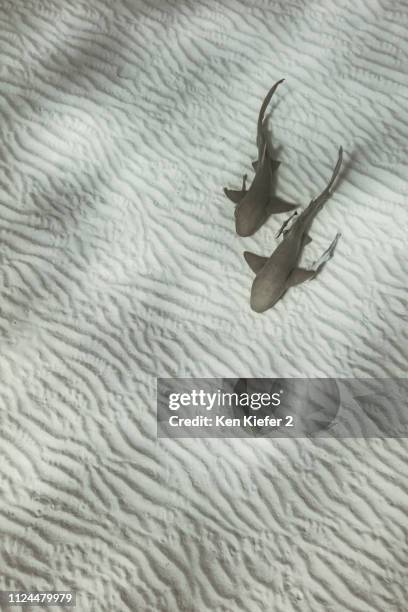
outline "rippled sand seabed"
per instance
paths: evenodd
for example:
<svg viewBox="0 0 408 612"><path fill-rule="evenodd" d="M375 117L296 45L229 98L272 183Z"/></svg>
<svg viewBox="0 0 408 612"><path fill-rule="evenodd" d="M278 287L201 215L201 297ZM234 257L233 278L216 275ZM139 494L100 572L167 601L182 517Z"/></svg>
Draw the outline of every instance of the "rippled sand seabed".
<svg viewBox="0 0 408 612"><path fill-rule="evenodd" d="M0 589L76 589L78 612L405 612L408 608L407 442L403 439L288 440L214 439L156 440L156 376L406 377L408 357L407 305L408 165L408 3L395 0L292 2L259 0L87 1L0 1L1 148L0 177L0 423ZM275 234L287 215L272 217L253 237L242 239L235 235L233 209L221 188L238 188L256 153L256 120L265 92L280 78L285 78L270 106L269 139L280 161L278 193L304 206L327 184L341 144L345 152L344 169L335 193L314 222L304 261L312 262L326 249L338 230L343 233L334 256L317 280L294 288L271 311L259 316L248 307L252 274L241 255L245 249L267 256L276 245Z"/></svg>

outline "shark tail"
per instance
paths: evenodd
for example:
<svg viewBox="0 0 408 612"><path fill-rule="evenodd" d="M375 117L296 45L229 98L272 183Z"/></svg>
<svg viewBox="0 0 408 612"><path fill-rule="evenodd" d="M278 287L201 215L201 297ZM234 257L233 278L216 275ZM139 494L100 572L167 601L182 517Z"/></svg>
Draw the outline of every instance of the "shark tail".
<svg viewBox="0 0 408 612"><path fill-rule="evenodd" d="M343 150L341 146L339 147L338 158L336 164L331 177L327 185L320 195L313 199L305 211L315 216L323 206L332 194L332 188L336 180L340 170L342 163L343 154Z"/></svg>
<svg viewBox="0 0 408 612"><path fill-rule="evenodd" d="M260 145L259 138L262 131L262 126L265 113L267 107L270 102L273 95L277 88L285 79L281 79L275 83L268 92L261 106L258 118L257 144L259 148Z"/></svg>

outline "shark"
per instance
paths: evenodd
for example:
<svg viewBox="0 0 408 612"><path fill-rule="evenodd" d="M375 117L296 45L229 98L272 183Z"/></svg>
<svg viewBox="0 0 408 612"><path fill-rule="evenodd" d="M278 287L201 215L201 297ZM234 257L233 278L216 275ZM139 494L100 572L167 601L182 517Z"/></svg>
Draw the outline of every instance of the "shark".
<svg viewBox="0 0 408 612"><path fill-rule="evenodd" d="M320 195L312 199L307 207L296 218L287 229L289 219L285 221L278 235L282 234L284 238L269 257L264 257L248 251L244 251L244 258L256 276L252 285L250 303L252 310L258 313L262 313L275 305L288 289L315 277L326 263L332 256L341 233L338 232L328 248L309 270L298 266L304 246L311 241L308 233L315 217L332 194L332 189L341 167L343 154L343 150L340 146L338 153L338 159L329 182Z"/></svg>
<svg viewBox="0 0 408 612"><path fill-rule="evenodd" d="M272 158L266 136L266 121L263 117L276 89L285 79L281 79L274 84L268 92L262 104L258 117L256 142L258 150L258 159L252 163L255 172L255 176L248 190L246 188L247 175L244 175L241 190L224 189L225 195L236 205L235 212L235 225L237 234L243 237L253 235L272 214L285 212L295 209L298 205L287 202L272 193L273 176L281 162Z"/></svg>

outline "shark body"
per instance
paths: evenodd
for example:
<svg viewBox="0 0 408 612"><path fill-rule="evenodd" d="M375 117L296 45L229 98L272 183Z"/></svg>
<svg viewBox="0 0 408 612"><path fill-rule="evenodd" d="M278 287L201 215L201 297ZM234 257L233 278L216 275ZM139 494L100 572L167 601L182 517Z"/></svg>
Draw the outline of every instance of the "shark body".
<svg viewBox="0 0 408 612"><path fill-rule="evenodd" d="M332 255L341 234L337 234L330 246L310 269L298 268L298 263L304 247L310 240L308 232L315 217L332 193L331 189L338 175L342 161L342 148L340 147L337 162L328 185L318 197L313 199L307 207L296 219L290 228L282 231L284 238L269 258L259 256L248 251L244 252L244 257L256 276L253 282L251 293L251 308L258 313L263 312L270 308L280 299L287 289L314 277ZM286 227L286 221L282 227Z"/></svg>
<svg viewBox="0 0 408 612"><path fill-rule="evenodd" d="M244 178L241 190L224 189L225 195L236 204L235 213L235 224L237 234L241 236L250 236L259 229L271 214L289 211L298 206L287 202L273 194L273 175L281 163L271 158L265 134L265 122L264 117L266 109L274 93L284 78L274 84L267 94L261 106L258 118L257 131L257 138L258 158L253 164L255 171L255 176L250 187L246 191L246 174Z"/></svg>

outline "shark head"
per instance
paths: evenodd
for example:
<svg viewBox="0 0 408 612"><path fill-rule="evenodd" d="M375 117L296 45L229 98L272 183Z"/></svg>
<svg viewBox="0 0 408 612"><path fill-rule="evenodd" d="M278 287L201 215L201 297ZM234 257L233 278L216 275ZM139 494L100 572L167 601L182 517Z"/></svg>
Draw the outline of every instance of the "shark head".
<svg viewBox="0 0 408 612"><path fill-rule="evenodd" d="M239 236L244 237L252 236L262 224L264 220L265 216L264 214L257 215L256 212L248 207L248 212L242 208L235 216L235 224L236 232Z"/></svg>
<svg viewBox="0 0 408 612"><path fill-rule="evenodd" d="M275 288L265 281L266 279L258 277L254 280L251 293L250 304L252 310L257 313L262 313L270 308L280 299L284 292L284 287L278 286Z"/></svg>

